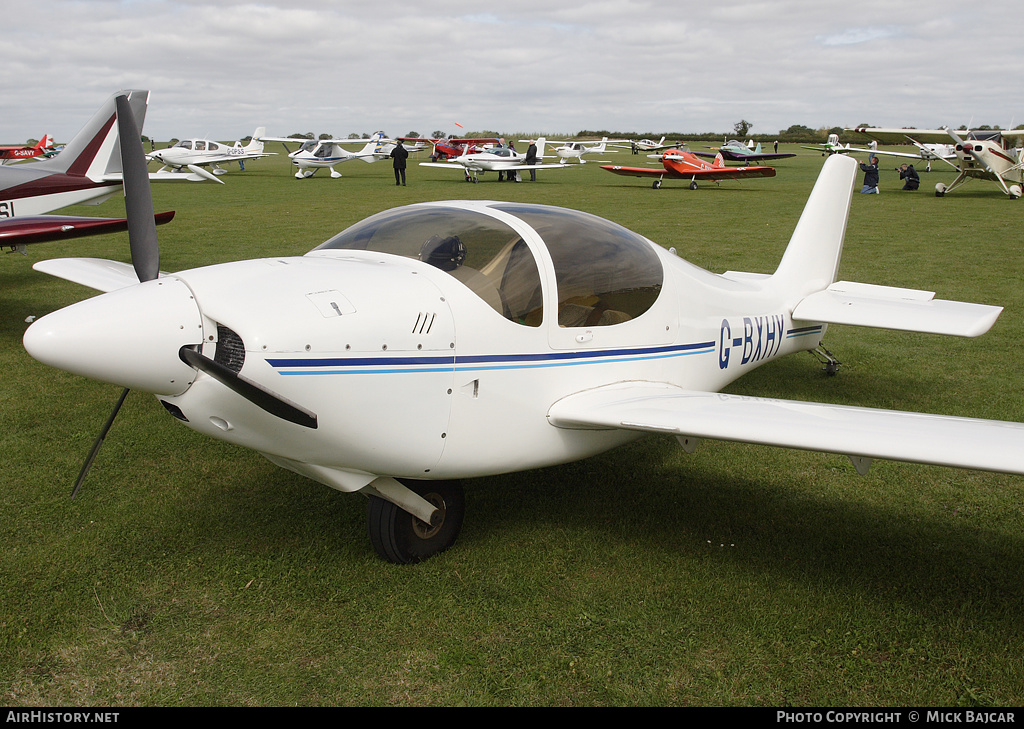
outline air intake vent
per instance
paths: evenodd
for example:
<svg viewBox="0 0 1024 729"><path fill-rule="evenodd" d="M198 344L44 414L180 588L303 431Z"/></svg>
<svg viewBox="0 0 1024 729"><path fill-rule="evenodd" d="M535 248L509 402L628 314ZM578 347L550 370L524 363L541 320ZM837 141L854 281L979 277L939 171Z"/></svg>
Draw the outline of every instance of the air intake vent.
<svg viewBox="0 0 1024 729"><path fill-rule="evenodd" d="M218 324L218 340L214 360L218 363L228 368L237 374L241 369L244 363L245 355L244 344L238 334L226 327Z"/></svg>
<svg viewBox="0 0 1024 729"><path fill-rule="evenodd" d="M427 313L425 312L418 315L412 331L413 334L429 334L436 317L436 313Z"/></svg>

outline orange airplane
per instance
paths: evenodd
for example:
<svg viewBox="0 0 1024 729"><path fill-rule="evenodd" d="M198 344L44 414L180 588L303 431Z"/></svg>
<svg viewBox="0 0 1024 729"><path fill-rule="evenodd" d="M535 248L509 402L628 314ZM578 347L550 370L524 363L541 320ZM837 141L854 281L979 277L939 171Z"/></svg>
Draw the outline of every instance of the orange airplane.
<svg viewBox="0 0 1024 729"><path fill-rule="evenodd" d="M663 179L690 179L690 189L697 189L698 180L720 181L726 179L738 179L750 177L773 177L777 173L773 167L757 166L727 167L720 152L710 164L691 152L671 148L661 155L648 155L662 160L663 169L651 168L626 167L614 165L604 165L600 168L620 175L655 178L652 187L659 190Z"/></svg>

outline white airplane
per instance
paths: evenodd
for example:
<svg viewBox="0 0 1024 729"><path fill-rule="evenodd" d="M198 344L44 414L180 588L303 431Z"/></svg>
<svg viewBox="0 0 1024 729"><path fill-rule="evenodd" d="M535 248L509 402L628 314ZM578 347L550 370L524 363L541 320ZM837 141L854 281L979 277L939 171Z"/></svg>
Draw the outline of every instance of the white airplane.
<svg viewBox="0 0 1024 729"><path fill-rule="evenodd" d="M260 138L265 132L265 127L259 127L255 131L249 144L244 146L238 141L230 145L206 139L193 139L183 140L171 147L151 152L147 157L164 165L161 171L171 169L176 170L213 165L213 175L221 175L227 172L220 165L232 162L242 163L246 160L258 159L275 154L264 152L264 144Z"/></svg>
<svg viewBox="0 0 1024 729"><path fill-rule="evenodd" d="M1009 130L964 132L966 139L955 131L945 127L936 130L892 129L861 127L849 130L884 144L912 143L918 147L919 155L878 150L872 152L893 156L918 157L929 160L929 170L931 158L940 159L956 169L959 174L950 185L936 183L935 196L941 197L959 187L971 179L983 179L995 182L1010 199L1018 199L1024 190L1024 151L1021 147L1024 130ZM947 155L950 142L952 143L952 156Z"/></svg>
<svg viewBox="0 0 1024 729"><path fill-rule="evenodd" d="M665 144L665 138L663 135L660 140L656 142L650 139L646 139L632 140L627 143L633 154L638 154L642 152L654 152L678 146L671 144Z"/></svg>
<svg viewBox="0 0 1024 729"><path fill-rule="evenodd" d="M479 175L488 171L504 172L515 175L516 180L519 181L519 172L524 170L551 169L563 169L569 166L564 163L546 163L526 164L526 154L504 146L497 146L451 158L446 162L421 162L420 166L446 169L461 168L467 182L479 183ZM541 137L536 140L538 149L537 158L542 160L545 151L546 139Z"/></svg>
<svg viewBox="0 0 1024 729"><path fill-rule="evenodd" d="M563 141L560 146L552 149L564 163L571 159L577 159L581 165L587 161L582 156L594 154L616 153L617 150L608 149L606 145L627 142L629 140L610 140L604 136L600 142L582 141ZM519 140L524 143L530 140Z"/></svg>
<svg viewBox="0 0 1024 729"><path fill-rule="evenodd" d="M900 157L926 162L926 171L931 171L931 163L936 160L945 162L954 166L951 161L956 159L955 147L951 144L935 143L922 144L908 137L899 142L911 142L918 149L917 153L891 151L878 149L878 141L873 139L868 148L851 147L848 142L844 146L839 144L839 138L837 134L830 134L825 145L813 146L807 146L803 148L819 151L824 155L839 153L862 153Z"/></svg>
<svg viewBox="0 0 1024 729"><path fill-rule="evenodd" d="M28 353L45 364L122 387L154 393L171 416L198 432L255 450L280 466L344 492L369 496L368 531L379 556L395 563L416 562L451 547L463 522L464 498L458 480L560 464L600 453L651 432L675 435L687 451L704 437L848 454L862 474L875 457L1024 474L1024 424L719 394L724 385L778 356L818 348L830 322L975 337L991 327L1002 308L939 300L930 292L835 281L858 165L854 159L836 156L827 159L775 274L709 273L622 226L580 211L517 202L467 201L428 202L386 210L355 224L303 256L240 261L162 274L144 168L125 185L129 220L141 221L130 237L133 265L93 259L39 261L34 268L106 292L37 319L23 335ZM75 485L76 492L96 451L95 446ZM143 158L126 144L125 161ZM100 445L117 406L96 442ZM132 123L126 103L122 124Z"/></svg>
<svg viewBox="0 0 1024 729"><path fill-rule="evenodd" d="M291 138L261 137L263 141L275 141L283 143L289 152L289 157L298 170L294 176L298 179L305 179L313 176L318 169L329 168L331 177L335 179L343 176L333 168L339 163L358 159L364 162L371 163L388 158L395 145L394 140L388 139L381 131L366 139L330 139L306 140ZM364 144L363 148L355 153L342 148L343 144L359 144ZM300 147L293 153L287 145L291 143L300 143ZM407 147L410 152L419 150L415 146Z"/></svg>
<svg viewBox="0 0 1024 729"><path fill-rule="evenodd" d="M26 165L0 166L0 219L42 215L66 206L82 204L98 205L122 189L122 169L117 126L115 122L115 95L112 95L56 157ZM149 180L165 182L198 181L213 177L199 167L190 174L151 173ZM148 106L149 92L144 90L125 91L141 128Z"/></svg>
<svg viewBox="0 0 1024 729"><path fill-rule="evenodd" d="M810 146L802 145L802 148L820 152L824 156L835 154L846 154L852 152L865 151L867 150L851 149L849 143L842 145L839 140L839 134L833 133L828 135L827 141L822 145L816 145Z"/></svg>

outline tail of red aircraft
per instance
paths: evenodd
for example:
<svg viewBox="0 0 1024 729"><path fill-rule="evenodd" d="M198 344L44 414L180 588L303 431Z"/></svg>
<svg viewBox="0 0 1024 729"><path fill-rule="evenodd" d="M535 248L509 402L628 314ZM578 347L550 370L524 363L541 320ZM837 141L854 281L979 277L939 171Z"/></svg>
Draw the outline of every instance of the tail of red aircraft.
<svg viewBox="0 0 1024 729"><path fill-rule="evenodd" d="M716 168L721 168L725 167L724 159L721 153L719 152L714 159L712 166Z"/></svg>

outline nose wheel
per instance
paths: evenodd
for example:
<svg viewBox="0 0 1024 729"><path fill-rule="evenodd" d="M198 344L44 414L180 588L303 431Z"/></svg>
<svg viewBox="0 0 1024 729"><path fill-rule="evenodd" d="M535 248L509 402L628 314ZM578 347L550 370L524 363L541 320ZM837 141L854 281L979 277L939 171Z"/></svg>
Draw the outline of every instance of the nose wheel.
<svg viewBox="0 0 1024 729"><path fill-rule="evenodd" d="M402 480L402 484L421 496L437 508L435 518L428 524L390 502L377 496L371 495L368 510L367 526L371 542L379 557L396 564L409 564L416 563L449 549L455 542L461 529L465 510L465 499L460 481L418 481Z"/></svg>

